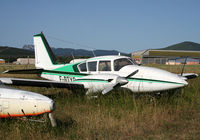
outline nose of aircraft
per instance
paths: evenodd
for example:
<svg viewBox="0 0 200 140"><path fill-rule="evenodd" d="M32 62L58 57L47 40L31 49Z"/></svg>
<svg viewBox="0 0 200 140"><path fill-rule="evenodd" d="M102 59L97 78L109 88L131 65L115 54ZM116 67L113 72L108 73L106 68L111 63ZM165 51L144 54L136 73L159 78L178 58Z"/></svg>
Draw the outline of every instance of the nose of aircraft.
<svg viewBox="0 0 200 140"><path fill-rule="evenodd" d="M156 68L143 66L134 66L130 65L123 68L122 69L120 72L123 73L123 72L139 70L137 74L136 74L131 78L140 79L140 91L158 91L174 89L184 87L188 85L188 82L184 79L176 74L169 72L168 71Z"/></svg>
<svg viewBox="0 0 200 140"><path fill-rule="evenodd" d="M188 82L181 78L180 79L180 83L184 84L183 85L183 86L187 86L188 84Z"/></svg>

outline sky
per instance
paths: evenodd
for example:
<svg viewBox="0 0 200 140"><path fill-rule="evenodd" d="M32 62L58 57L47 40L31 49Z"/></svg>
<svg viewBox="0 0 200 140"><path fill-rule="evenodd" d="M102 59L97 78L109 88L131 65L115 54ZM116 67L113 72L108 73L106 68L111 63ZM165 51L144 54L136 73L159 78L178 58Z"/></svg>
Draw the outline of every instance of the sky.
<svg viewBox="0 0 200 140"><path fill-rule="evenodd" d="M127 53L140 50L161 48L185 41L190 41L200 43L200 0L0 0L0 46L9 46L21 48L26 44L33 44L33 35L42 32L44 33L51 47L63 48L86 49L90 50L91 49L116 50Z"/></svg>

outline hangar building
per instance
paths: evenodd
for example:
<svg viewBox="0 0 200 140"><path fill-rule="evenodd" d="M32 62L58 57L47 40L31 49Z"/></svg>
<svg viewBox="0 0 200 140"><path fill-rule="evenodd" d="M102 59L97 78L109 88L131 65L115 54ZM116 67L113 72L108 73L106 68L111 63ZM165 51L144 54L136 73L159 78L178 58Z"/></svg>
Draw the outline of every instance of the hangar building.
<svg viewBox="0 0 200 140"><path fill-rule="evenodd" d="M188 64L195 65L200 63L199 61L200 59L200 51L193 51L175 50L154 50L148 49L150 50L145 50L133 52L132 51L131 56L137 63L142 64L161 64L176 65L185 63L185 59L187 58L187 60L186 64Z"/></svg>
<svg viewBox="0 0 200 140"><path fill-rule="evenodd" d="M35 64L35 59L33 58L18 58L17 61L13 62L16 64Z"/></svg>

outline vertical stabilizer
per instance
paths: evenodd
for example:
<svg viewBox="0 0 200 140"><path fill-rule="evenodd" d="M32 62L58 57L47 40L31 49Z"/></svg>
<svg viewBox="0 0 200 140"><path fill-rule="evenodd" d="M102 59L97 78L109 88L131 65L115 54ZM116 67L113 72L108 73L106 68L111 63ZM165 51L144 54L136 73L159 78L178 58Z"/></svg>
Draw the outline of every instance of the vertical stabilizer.
<svg viewBox="0 0 200 140"><path fill-rule="evenodd" d="M35 64L36 68L50 69L54 64L57 64L56 59L56 58L53 53L43 33L41 32L40 34L34 35L34 41L35 57Z"/></svg>

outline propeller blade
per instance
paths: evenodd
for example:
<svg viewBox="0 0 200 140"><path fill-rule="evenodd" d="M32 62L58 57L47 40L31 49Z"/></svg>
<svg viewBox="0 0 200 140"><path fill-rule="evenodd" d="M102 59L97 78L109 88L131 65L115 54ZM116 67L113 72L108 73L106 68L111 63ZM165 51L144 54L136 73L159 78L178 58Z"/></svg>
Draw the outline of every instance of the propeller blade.
<svg viewBox="0 0 200 140"><path fill-rule="evenodd" d="M136 74L139 70L137 70L133 72L132 73L125 77L120 77L120 76L116 78L116 83L115 83L109 87L105 88L102 92L103 95L106 94L115 88L126 84L128 83L128 78ZM109 79L109 82L113 81L113 79Z"/></svg>
<svg viewBox="0 0 200 140"><path fill-rule="evenodd" d="M103 95L111 91L112 89L113 91L114 86L110 86L110 87L104 89L102 92Z"/></svg>
<svg viewBox="0 0 200 140"><path fill-rule="evenodd" d="M115 88L121 85L120 84L118 81L117 83L116 83L109 87L104 89L102 92L103 95L109 92Z"/></svg>
<svg viewBox="0 0 200 140"><path fill-rule="evenodd" d="M137 74L139 70L137 70L133 72L124 78L128 78L136 74L136 72Z"/></svg>

